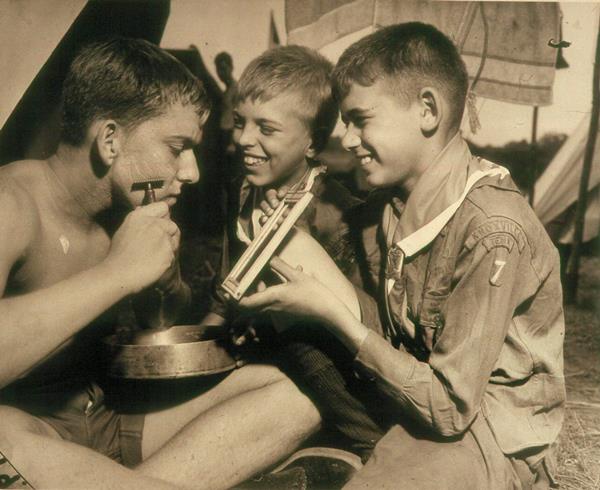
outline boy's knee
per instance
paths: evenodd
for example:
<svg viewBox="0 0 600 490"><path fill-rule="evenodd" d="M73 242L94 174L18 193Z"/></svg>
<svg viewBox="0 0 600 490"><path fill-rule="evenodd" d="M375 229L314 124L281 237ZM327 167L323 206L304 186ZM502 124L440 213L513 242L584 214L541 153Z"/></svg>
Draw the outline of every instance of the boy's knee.
<svg viewBox="0 0 600 490"><path fill-rule="evenodd" d="M228 383L242 384L245 389L243 391L258 389L278 383L287 379L287 377L277 366L270 364L247 364L232 372L229 376Z"/></svg>
<svg viewBox="0 0 600 490"><path fill-rule="evenodd" d="M345 304L356 317L360 319L360 308L354 286L343 274L322 246L309 234L296 228L292 233L291 237L279 253L279 257L293 267L301 266L304 272L314 277L324 284L339 299Z"/></svg>
<svg viewBox="0 0 600 490"><path fill-rule="evenodd" d="M290 419L297 420L299 424L309 430L317 429L321 423L321 416L316 406L312 400L302 392L290 378L284 376L280 380L268 387L272 392L276 392L274 399L278 400L282 409L287 413Z"/></svg>
<svg viewBox="0 0 600 490"><path fill-rule="evenodd" d="M248 364L240 369L237 373L238 377L234 382L238 384L249 381L244 390L240 390L239 395L258 394L263 402L260 407L255 407L256 410L263 410L268 414L278 413L285 414L286 419L301 421L298 425L315 426L320 425L320 416L314 404L298 387L289 377L273 365L256 365Z"/></svg>

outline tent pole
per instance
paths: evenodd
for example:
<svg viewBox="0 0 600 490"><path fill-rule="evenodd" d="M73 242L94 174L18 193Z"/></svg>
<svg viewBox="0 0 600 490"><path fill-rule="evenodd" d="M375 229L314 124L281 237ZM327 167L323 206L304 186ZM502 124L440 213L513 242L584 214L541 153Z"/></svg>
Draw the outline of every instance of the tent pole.
<svg viewBox="0 0 600 490"><path fill-rule="evenodd" d="M597 38L594 69L593 70L593 92L591 117L581 176L575 219L573 245L566 271L565 300L568 303L574 303L576 299L580 258L582 246L587 200L588 189L596 141L598 132L600 105L600 18Z"/></svg>
<svg viewBox="0 0 600 490"><path fill-rule="evenodd" d="M529 203L533 208L534 198L535 184L537 176L537 137L538 115L539 106L534 106L533 109L532 134L531 139L531 159L530 180L529 199Z"/></svg>

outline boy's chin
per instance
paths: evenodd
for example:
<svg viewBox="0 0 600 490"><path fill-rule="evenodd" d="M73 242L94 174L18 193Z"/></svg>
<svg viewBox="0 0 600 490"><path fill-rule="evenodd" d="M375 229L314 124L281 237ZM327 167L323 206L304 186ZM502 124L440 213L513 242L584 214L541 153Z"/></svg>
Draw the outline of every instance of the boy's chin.
<svg viewBox="0 0 600 490"><path fill-rule="evenodd" d="M385 179L382 179L381 176L376 173L366 173L365 171L365 179L366 181L371 187L376 188L388 187L389 185L386 184Z"/></svg>
<svg viewBox="0 0 600 490"><path fill-rule="evenodd" d="M367 175L365 179L371 188L376 189L383 189L393 187L399 184L395 183L397 182L389 181L381 176L374 174L376 175Z"/></svg>
<svg viewBox="0 0 600 490"><path fill-rule="evenodd" d="M111 198L111 207L116 210L123 211L128 211L132 210L141 205L143 197L143 191L135 191L127 193L123 191L119 188L112 189Z"/></svg>
<svg viewBox="0 0 600 490"><path fill-rule="evenodd" d="M246 175L247 180L250 184L256 187L273 187L274 183L274 179L269 176L259 175L248 173Z"/></svg>

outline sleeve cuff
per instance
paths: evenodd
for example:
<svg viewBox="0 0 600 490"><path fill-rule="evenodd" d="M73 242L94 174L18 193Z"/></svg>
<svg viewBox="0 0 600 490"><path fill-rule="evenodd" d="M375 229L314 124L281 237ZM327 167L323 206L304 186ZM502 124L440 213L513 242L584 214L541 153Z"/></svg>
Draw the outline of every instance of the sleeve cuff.
<svg viewBox="0 0 600 490"><path fill-rule="evenodd" d="M406 384L413 374L417 360L403 349L397 350L383 338L372 331L369 331L359 348L354 360L354 367L355 373L358 378L373 381L380 379L395 387L400 388Z"/></svg>

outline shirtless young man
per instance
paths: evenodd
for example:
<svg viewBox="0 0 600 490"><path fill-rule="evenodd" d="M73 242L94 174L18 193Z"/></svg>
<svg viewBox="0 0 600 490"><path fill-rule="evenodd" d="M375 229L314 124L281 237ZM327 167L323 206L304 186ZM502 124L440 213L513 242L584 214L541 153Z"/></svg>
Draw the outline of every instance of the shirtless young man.
<svg viewBox="0 0 600 490"><path fill-rule="evenodd" d="M189 301L188 289L180 278L176 257L180 232L168 213L183 185L199 178L193 147L198 144L209 109L201 84L176 60L146 41L118 39L86 46L75 60L65 81L62 137L55 155L45 161L18 161L0 168L0 399L0 476L5 484L10 479L25 488L24 480L36 488L228 488L291 452L298 443L320 423L317 410L277 369L258 365L235 370L214 388L181 404L144 415L121 415L104 399L95 352L99 339L111 331L119 302L137 293L151 295L158 287L165 296L165 311L155 312L172 324L179 308ZM131 191L132 183L152 179L165 180L157 202L140 208L143 192Z"/></svg>

